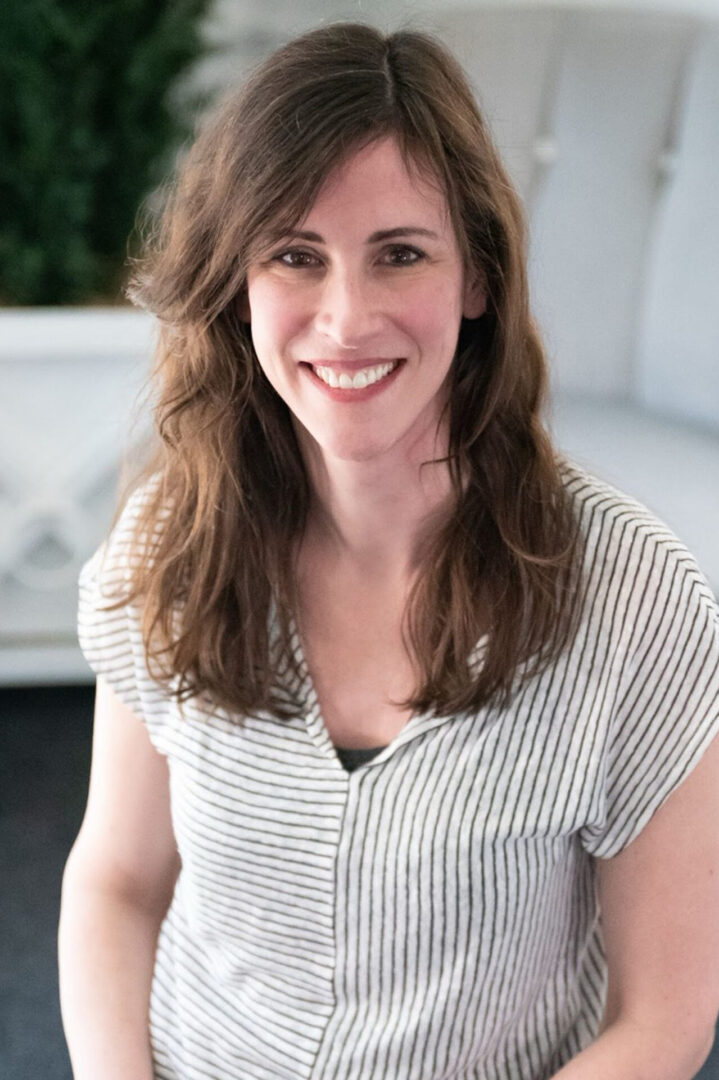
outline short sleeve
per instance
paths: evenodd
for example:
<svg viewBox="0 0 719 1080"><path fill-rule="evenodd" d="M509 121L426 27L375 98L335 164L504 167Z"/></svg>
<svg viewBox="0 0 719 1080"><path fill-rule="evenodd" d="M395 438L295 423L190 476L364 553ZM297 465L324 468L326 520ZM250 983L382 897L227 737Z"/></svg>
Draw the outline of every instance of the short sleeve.
<svg viewBox="0 0 719 1080"><path fill-rule="evenodd" d="M151 676L147 666L141 632L141 612L135 603L127 603L108 611L107 607L115 602L126 592L133 563L135 528L139 512L149 489L145 486L138 489L130 496L113 531L81 569L79 577L78 618L78 639L82 652L95 674L103 677L121 700L144 722L154 746L164 755L168 752L170 698L166 689Z"/></svg>
<svg viewBox="0 0 719 1080"><path fill-rule="evenodd" d="M631 632L630 643L607 738L602 773L602 820L579 831L583 847L594 857L609 858L620 852L638 835L656 811L691 772L719 731L719 610L708 584L690 553L668 531L650 541L644 565L637 574L634 589L636 605L628 616Z"/></svg>

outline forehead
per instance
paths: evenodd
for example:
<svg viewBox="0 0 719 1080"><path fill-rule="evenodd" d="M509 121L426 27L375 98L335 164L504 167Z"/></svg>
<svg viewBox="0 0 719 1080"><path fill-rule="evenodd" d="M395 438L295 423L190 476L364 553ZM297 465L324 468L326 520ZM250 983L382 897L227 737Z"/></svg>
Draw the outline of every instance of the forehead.
<svg viewBox="0 0 719 1080"><path fill-rule="evenodd" d="M390 228L398 224L422 225L440 232L451 231L449 207L440 183L427 166L414 159L406 160L396 140L386 136L348 154L327 176L302 223L309 225L317 218L349 221L359 217L372 221L373 228Z"/></svg>

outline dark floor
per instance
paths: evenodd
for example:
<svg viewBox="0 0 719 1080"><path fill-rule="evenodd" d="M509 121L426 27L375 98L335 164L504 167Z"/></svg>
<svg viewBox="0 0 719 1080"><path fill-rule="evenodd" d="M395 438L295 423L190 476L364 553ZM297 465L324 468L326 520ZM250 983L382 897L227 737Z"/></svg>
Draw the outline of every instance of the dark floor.
<svg viewBox="0 0 719 1080"><path fill-rule="evenodd" d="M60 882L65 859L80 825L86 799L91 745L91 722L94 691L91 687L0 689L0 855L2 963L0 967L0 1075L5 1080L69 1080L71 1073L60 1021L58 1001L56 943Z"/></svg>
<svg viewBox="0 0 719 1080"><path fill-rule="evenodd" d="M93 690L88 687L62 687L58 688L0 689L0 879L2 891L0 918L0 1076L4 1080L72 1080L60 1022L57 985L56 942L60 881L65 859L79 827L85 804L90 757ZM719 1041L696 1080L719 1080Z"/></svg>

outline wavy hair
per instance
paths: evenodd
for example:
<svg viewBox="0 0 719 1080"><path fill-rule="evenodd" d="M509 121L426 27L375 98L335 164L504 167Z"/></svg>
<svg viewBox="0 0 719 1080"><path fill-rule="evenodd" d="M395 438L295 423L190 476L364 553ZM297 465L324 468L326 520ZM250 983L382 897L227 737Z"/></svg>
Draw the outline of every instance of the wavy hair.
<svg viewBox="0 0 719 1080"><path fill-rule="evenodd" d="M349 153L383 136L394 136L408 165L418 166L442 184L466 266L487 281L488 308L480 320L463 320L450 374L448 467L453 489L453 508L432 539L405 612L404 639L420 677L407 707L446 714L509 700L517 680L538 672L559 655L573 631L581 560L579 533L556 454L541 421L547 378L544 354L528 308L524 222L521 208L459 64L438 41L423 33L402 31L386 35L364 24L334 24L303 35L273 53L206 121L178 169L127 294L158 317L160 330L151 382L157 441L142 478L156 477L142 501L136 536L153 536L134 565L124 601L142 597L144 647L151 670L181 700L201 693L240 715L263 709L284 717L296 709L277 688L277 666L282 657L295 665L290 639L297 605L294 554L307 522L311 491L287 407L262 373L240 308L252 253L298 225L330 172ZM485 634L487 645L479 671L471 661L475 647Z"/></svg>

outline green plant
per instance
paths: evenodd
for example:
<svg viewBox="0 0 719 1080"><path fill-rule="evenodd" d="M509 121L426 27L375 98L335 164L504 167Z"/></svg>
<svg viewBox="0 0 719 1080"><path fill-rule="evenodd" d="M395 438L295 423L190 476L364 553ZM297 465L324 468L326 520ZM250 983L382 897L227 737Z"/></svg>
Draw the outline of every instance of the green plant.
<svg viewBox="0 0 719 1080"><path fill-rule="evenodd" d="M209 0L10 0L4 9L0 34L0 302L7 304L59 304L118 298L125 260L139 204L162 178L189 126L192 111L189 100L182 109L171 101L171 91L179 78L204 51L199 26Z"/></svg>

